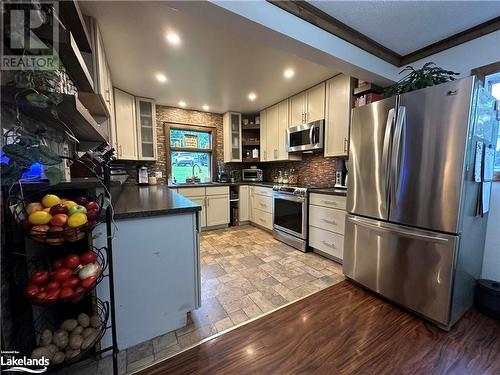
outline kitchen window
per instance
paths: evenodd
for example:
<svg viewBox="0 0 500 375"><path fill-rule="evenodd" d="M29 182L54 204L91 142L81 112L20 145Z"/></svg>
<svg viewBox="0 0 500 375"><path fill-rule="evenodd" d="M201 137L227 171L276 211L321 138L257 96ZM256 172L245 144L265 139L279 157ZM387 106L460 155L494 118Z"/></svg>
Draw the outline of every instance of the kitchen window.
<svg viewBox="0 0 500 375"><path fill-rule="evenodd" d="M189 129L194 127L185 126L179 127L172 125L169 129L170 169L170 173L172 180L180 183L186 182L186 179L193 177L193 170L196 177L199 177L201 182L211 181L212 177L212 130L199 130L198 126L195 130Z"/></svg>

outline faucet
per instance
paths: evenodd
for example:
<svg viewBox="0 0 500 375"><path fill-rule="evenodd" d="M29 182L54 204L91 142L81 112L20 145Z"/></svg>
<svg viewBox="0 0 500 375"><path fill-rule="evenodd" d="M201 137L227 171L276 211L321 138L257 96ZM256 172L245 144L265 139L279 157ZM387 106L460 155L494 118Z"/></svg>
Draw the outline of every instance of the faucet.
<svg viewBox="0 0 500 375"><path fill-rule="evenodd" d="M192 176L193 182L196 180L197 176L195 174L195 167L198 167L198 172L201 172L202 171L200 166L197 164L193 164L192 169Z"/></svg>

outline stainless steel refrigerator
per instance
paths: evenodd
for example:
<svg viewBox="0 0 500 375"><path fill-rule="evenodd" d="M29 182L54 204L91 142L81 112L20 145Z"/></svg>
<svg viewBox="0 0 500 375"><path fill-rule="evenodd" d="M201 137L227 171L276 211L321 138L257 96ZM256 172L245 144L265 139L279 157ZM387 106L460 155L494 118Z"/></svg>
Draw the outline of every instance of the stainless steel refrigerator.
<svg viewBox="0 0 500 375"><path fill-rule="evenodd" d="M357 283L414 312L446 329L450 328L472 304L475 281L481 274L490 187L488 180L491 174L498 129L496 101L473 76L407 93L353 109L352 115L348 169L349 173L343 268L346 276Z"/></svg>

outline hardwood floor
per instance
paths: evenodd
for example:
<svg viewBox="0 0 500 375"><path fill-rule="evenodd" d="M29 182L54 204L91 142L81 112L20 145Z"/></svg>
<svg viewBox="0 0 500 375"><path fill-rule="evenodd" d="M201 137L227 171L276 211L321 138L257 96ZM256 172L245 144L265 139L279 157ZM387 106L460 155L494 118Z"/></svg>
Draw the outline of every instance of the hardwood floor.
<svg viewBox="0 0 500 375"><path fill-rule="evenodd" d="M378 298L346 280L289 306L213 339L145 370L139 374L358 374L440 374L481 374L500 375L500 322L484 316L472 309L451 331L447 333Z"/></svg>

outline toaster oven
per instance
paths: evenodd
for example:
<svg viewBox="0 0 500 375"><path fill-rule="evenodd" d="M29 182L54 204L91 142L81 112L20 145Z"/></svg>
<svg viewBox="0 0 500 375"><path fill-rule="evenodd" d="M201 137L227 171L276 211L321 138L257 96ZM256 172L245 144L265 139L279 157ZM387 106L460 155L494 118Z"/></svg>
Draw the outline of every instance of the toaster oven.
<svg viewBox="0 0 500 375"><path fill-rule="evenodd" d="M262 169L250 168L252 169L243 169L242 172L242 181L255 182L259 182L263 181L263 173Z"/></svg>

